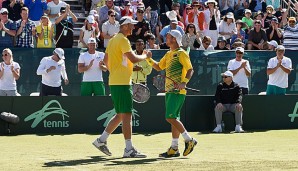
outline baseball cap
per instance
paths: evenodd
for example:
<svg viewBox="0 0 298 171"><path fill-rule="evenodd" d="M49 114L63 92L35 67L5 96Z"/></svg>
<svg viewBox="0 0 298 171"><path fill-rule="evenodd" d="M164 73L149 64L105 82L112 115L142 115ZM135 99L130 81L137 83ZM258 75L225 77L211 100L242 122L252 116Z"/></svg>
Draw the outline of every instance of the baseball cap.
<svg viewBox="0 0 298 171"><path fill-rule="evenodd" d="M64 50L61 48L57 48L53 51L58 55L59 58L64 60L65 58L64 54Z"/></svg>
<svg viewBox="0 0 298 171"><path fill-rule="evenodd" d="M226 42L226 38L223 36L219 36L217 40L218 42L222 42L222 41Z"/></svg>
<svg viewBox="0 0 298 171"><path fill-rule="evenodd" d="M177 42L179 46L182 46L182 37L181 33L177 30L172 30L169 32L167 33L170 34L174 37L176 38L176 42Z"/></svg>
<svg viewBox="0 0 298 171"><path fill-rule="evenodd" d="M95 16L100 16L98 15L96 10L91 10L89 13L89 17L90 15Z"/></svg>
<svg viewBox="0 0 298 171"><path fill-rule="evenodd" d="M271 41L267 43L275 47L275 49L278 45L278 44L275 40L271 40Z"/></svg>
<svg viewBox="0 0 298 171"><path fill-rule="evenodd" d="M228 13L226 16L227 19L233 19L234 18L233 13Z"/></svg>
<svg viewBox="0 0 298 171"><path fill-rule="evenodd" d="M287 20L292 21L296 21L296 18L294 17L289 17L289 19Z"/></svg>
<svg viewBox="0 0 298 171"><path fill-rule="evenodd" d="M120 25L129 24L137 24L138 22L139 21L135 20L128 16L125 16L121 18L119 22Z"/></svg>
<svg viewBox="0 0 298 171"><path fill-rule="evenodd" d="M88 22L91 24L95 23L95 20L93 15L89 15L87 18Z"/></svg>
<svg viewBox="0 0 298 171"><path fill-rule="evenodd" d="M1 14L5 12L8 13L8 12L7 8L1 8L0 12Z"/></svg>
<svg viewBox="0 0 298 171"><path fill-rule="evenodd" d="M278 45L276 48L276 50L285 50L285 47L282 45Z"/></svg>
<svg viewBox="0 0 298 171"><path fill-rule="evenodd" d="M242 53L244 53L244 48L242 47L237 47L235 50L235 52L240 51Z"/></svg>
<svg viewBox="0 0 298 171"><path fill-rule="evenodd" d="M278 19L276 18L272 18L271 21L273 21L277 23L278 25Z"/></svg>
<svg viewBox="0 0 298 171"><path fill-rule="evenodd" d="M226 71L223 73L221 73L221 76L228 76L233 78L233 73L230 71Z"/></svg>
<svg viewBox="0 0 298 171"><path fill-rule="evenodd" d="M251 10L247 9L245 9L245 13L250 13L251 14L252 13Z"/></svg>
<svg viewBox="0 0 298 171"><path fill-rule="evenodd" d="M89 38L87 43L89 44L92 43L96 43L96 39L91 37L92 38Z"/></svg>

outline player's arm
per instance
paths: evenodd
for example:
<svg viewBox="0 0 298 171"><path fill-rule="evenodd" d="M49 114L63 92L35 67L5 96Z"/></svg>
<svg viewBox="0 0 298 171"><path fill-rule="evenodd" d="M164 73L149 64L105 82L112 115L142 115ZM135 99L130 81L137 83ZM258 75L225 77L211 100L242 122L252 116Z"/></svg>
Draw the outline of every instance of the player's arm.
<svg viewBox="0 0 298 171"><path fill-rule="evenodd" d="M163 70L159 67L159 63L151 58L147 58L146 60L148 64L152 66L155 70L159 71Z"/></svg>
<svg viewBox="0 0 298 171"><path fill-rule="evenodd" d="M147 58L151 58L152 57L152 53L149 51L144 51L142 55L138 55L133 52L134 51L131 51L124 53L127 57L132 63L136 63L144 60Z"/></svg>

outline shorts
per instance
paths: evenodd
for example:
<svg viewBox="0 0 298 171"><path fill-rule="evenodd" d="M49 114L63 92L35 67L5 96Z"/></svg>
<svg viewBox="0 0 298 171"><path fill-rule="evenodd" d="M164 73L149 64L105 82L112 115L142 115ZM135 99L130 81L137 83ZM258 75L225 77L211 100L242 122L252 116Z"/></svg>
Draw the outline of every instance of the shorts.
<svg viewBox="0 0 298 171"><path fill-rule="evenodd" d="M101 81L98 81L94 82L81 82L81 96L104 96L105 94L105 87L103 82Z"/></svg>
<svg viewBox="0 0 298 171"><path fill-rule="evenodd" d="M286 93L286 88L282 88L274 85L267 85L266 95L285 95Z"/></svg>
<svg viewBox="0 0 298 171"><path fill-rule="evenodd" d="M180 112L185 100L185 96L187 96L183 94L171 93L166 93L165 101L166 105L166 119L171 118L180 119Z"/></svg>
<svg viewBox="0 0 298 171"><path fill-rule="evenodd" d="M115 110L117 114L122 113L132 113L133 109L132 89L132 86L130 85L110 85L110 89L111 95Z"/></svg>

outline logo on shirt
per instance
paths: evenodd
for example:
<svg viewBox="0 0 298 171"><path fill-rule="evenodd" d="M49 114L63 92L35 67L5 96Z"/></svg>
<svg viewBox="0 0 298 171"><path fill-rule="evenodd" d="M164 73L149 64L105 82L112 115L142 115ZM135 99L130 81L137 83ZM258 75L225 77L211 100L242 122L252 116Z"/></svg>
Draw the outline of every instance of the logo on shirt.
<svg viewBox="0 0 298 171"><path fill-rule="evenodd" d="M100 121L105 119L105 121L103 125L103 127L106 127L108 123L113 117L114 116L117 114L115 110L116 109L111 109L113 110L110 110L100 115L97 119L97 121ZM137 127L140 126L140 121L136 118L139 117L141 116L139 115L138 115L136 110L134 109L133 108L132 115L132 125L133 127ZM122 125L121 123L120 126Z"/></svg>
<svg viewBox="0 0 298 171"><path fill-rule="evenodd" d="M31 126L31 128L35 128L42 120L44 128L60 128L69 127L69 121L65 118L68 117L69 119L69 115L65 114L68 112L66 111L65 111L57 100L52 100L45 104L44 106L41 110L37 111L34 113L26 117L24 120L26 122L33 120L33 122ZM46 118L51 115L61 115L61 120L53 120L49 121L44 118Z"/></svg>
<svg viewBox="0 0 298 171"><path fill-rule="evenodd" d="M291 119L291 122L294 122L295 118L298 117L298 112L297 114L298 107L298 103L297 101L292 114L288 114L288 115Z"/></svg>

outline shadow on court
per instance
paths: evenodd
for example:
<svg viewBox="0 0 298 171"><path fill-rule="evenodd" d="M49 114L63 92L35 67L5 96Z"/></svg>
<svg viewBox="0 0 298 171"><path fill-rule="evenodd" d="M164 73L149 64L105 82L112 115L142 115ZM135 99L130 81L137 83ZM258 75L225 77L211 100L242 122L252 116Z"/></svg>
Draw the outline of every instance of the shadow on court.
<svg viewBox="0 0 298 171"><path fill-rule="evenodd" d="M153 164L156 162L167 160L174 160L172 159L179 160L183 160L188 158L124 158L120 157L116 158L112 158L99 156L90 156L89 158L85 159L70 160L60 161L53 161L44 163L43 167L64 167L71 166L88 165L101 163L105 163L106 166L123 165L142 164Z"/></svg>

